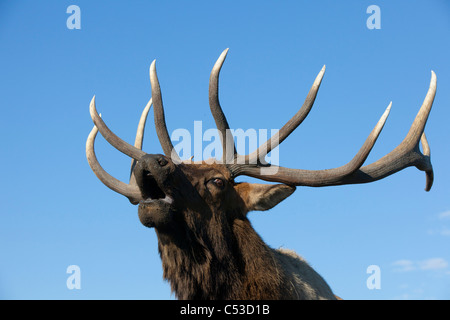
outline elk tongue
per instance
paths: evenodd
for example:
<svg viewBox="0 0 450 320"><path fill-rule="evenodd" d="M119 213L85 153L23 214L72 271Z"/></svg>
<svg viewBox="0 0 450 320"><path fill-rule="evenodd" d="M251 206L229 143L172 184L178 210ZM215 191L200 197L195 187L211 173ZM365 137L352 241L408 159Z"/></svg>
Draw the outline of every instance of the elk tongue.
<svg viewBox="0 0 450 320"><path fill-rule="evenodd" d="M173 202L173 198L168 195L167 196L166 193L164 198L160 198L154 199L149 197L149 198L140 201L140 204L148 204L150 203L159 201L164 202L168 204L172 204Z"/></svg>

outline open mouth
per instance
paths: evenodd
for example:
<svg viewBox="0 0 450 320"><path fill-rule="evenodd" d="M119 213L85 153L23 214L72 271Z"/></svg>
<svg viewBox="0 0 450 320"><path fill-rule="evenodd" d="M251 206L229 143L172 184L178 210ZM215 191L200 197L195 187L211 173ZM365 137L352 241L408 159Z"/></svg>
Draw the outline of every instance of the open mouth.
<svg viewBox="0 0 450 320"><path fill-rule="evenodd" d="M141 188L141 192L144 199L139 202L146 204L157 201L161 201L170 204L173 202L173 199L162 190L159 186L156 180L152 174L148 171L144 171L144 177L143 182Z"/></svg>

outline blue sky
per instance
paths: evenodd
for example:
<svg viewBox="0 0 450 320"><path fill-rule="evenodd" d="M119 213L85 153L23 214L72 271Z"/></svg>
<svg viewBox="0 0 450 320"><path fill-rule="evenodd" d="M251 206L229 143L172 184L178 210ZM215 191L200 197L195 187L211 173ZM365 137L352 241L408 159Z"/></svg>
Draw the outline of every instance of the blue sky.
<svg viewBox="0 0 450 320"><path fill-rule="evenodd" d="M324 64L327 68L315 105L305 122L281 145L279 152L281 166L308 169L321 169L341 166L353 157L389 103L393 102L391 113L383 131L367 162L372 162L389 152L402 141L422 103L429 86L431 69L437 73L438 91L426 129L435 172L435 184L430 192L424 192L425 174L412 167L378 182L362 185L319 188L300 187L292 196L270 211L250 213L249 217L256 230L270 246L294 249L307 260L328 282L336 294L346 299L450 299L450 176L449 164L450 74L450 3L446 1L226 1L1 1L0 6L0 107L0 134L2 143L0 200L0 299L174 299L167 282L163 282L155 232L140 225L136 209L126 199L103 186L89 168L85 155L85 142L92 125L88 107L92 96L96 94L97 108L110 128L126 141L133 142L140 113L151 96L148 68L155 58L164 99L167 124L170 131L181 128L193 131L194 121L202 121L204 130L215 127L208 106L208 79L213 64L225 48L231 48L221 73L220 92L221 103L232 128L278 129L300 108L314 79ZM98 137L96 145L97 154L102 165L117 178L127 181L130 160ZM150 115L143 149L149 153L161 153ZM66 25L68 5L77 5L81 10L81 30L69 30ZM367 7L374 4L381 9L381 29L369 30L366 25ZM68 290L66 268L75 264L81 269L81 290ZM381 289L368 290L366 283L369 265L378 265L381 271Z"/></svg>

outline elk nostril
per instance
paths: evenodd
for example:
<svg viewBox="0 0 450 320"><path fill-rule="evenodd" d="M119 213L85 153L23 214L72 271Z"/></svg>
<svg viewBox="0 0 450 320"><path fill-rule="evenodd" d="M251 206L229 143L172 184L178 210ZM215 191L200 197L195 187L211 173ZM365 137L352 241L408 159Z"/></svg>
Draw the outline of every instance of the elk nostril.
<svg viewBox="0 0 450 320"><path fill-rule="evenodd" d="M168 161L164 158L160 158L157 160L159 165L162 166L163 166L167 165Z"/></svg>

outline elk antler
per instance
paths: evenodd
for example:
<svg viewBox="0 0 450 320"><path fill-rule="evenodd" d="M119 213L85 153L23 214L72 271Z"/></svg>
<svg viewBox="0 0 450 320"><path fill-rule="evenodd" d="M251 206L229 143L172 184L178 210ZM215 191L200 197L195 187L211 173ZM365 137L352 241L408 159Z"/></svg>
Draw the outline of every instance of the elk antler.
<svg viewBox="0 0 450 320"><path fill-rule="evenodd" d="M430 149L424 133L424 128L436 94L436 74L432 71L430 86L422 106L407 135L400 145L384 157L373 163L362 167L377 139L384 125L391 108L391 102L375 127L359 151L351 161L345 165L334 169L318 170L311 170L293 169L266 164L264 158L269 152L287 138L307 116L312 107L325 71L325 65L318 75L300 110L282 127L277 135L271 138L263 144L255 151L249 155L244 156L238 155L235 148L232 161L228 155L226 163L233 177L245 175L268 181L279 182L291 185L318 187L336 185L367 183L381 179L410 166L415 166L420 170L425 171L427 180L425 190L430 191L433 181L433 171L430 159ZM226 137L229 127L218 100L218 75L228 50L227 48L218 59L211 74L210 87L210 102L212 113L218 129L222 136ZM419 144L421 140L423 148L423 154L420 150ZM224 153L228 147L223 146Z"/></svg>
<svg viewBox="0 0 450 320"><path fill-rule="evenodd" d="M156 60L154 60L150 67L150 78L152 90L152 96L154 108L154 119L156 131L161 145L166 156L171 158L174 162L180 163L181 161L173 146L166 126L165 119L164 111L161 92L159 82L156 71Z"/></svg>
<svg viewBox="0 0 450 320"><path fill-rule="evenodd" d="M142 150L143 144L143 140L146 122L149 110L150 110L152 103L152 98L150 98L150 99L143 111L139 122L135 139L135 143L134 146L139 149ZM136 185L136 182L134 174L134 168L137 162L137 160L133 159L131 160L130 177L130 182L128 183Z"/></svg>
<svg viewBox="0 0 450 320"><path fill-rule="evenodd" d="M143 137L147 115L152 104L152 99L150 99L143 111L139 122L134 147L125 142L116 136L106 125L98 114L95 107L95 95L90 103L91 116L95 124L88 137L86 144L86 154L89 165L98 178L109 188L127 197L131 203L136 204L142 199L141 192L137 186L133 172L133 170L137 160L146 153L142 151ZM95 139L100 127L101 133L109 143L119 150L133 158L131 166L130 182L127 184L115 178L109 174L102 168L97 159L94 148Z"/></svg>
<svg viewBox="0 0 450 320"><path fill-rule="evenodd" d="M237 154L234 144L233 136L229 132L230 129L225 115L222 110L219 100L218 83L219 78L219 74L226 57L227 53L229 49L227 47L222 53L215 64L213 68L210 76L209 89L209 101L211 112L214 118L219 134L222 144L223 149L222 162L227 162L227 160L232 160Z"/></svg>
<svg viewBox="0 0 450 320"><path fill-rule="evenodd" d="M419 170L426 171L426 191L430 190L433 183L433 170L430 158L430 149L425 135L424 130L436 93L436 74L432 71L429 89L422 105L405 139L392 151L374 163L362 167L373 147L388 117L392 104L391 102L359 151L350 162L338 168L322 170L313 170L293 169L267 164L264 159L266 155L288 137L302 122L311 110L321 83L325 70L325 65L317 76L301 108L280 130L277 135L270 138L255 151L249 155L242 156L237 153L227 120L220 105L218 95L218 83L220 71L229 49L225 49L215 64L211 73L209 85L209 101L211 110L221 137L223 152L222 160L230 171L233 178L242 175L246 175L268 181L281 182L289 185L319 187L337 185L365 183L371 182L381 179L410 166L416 166ZM95 95L90 103L90 113L95 125L88 137L86 144L86 153L89 164L96 175L104 184L113 190L126 196L134 205L143 199L134 179L133 169L137 161L146 154L142 150L142 142L145 123L149 109L153 100L155 126L159 140L165 154L175 162L181 161L172 144L166 126L160 87L156 72L155 61L150 66L150 78L152 89L152 97L143 112L139 123L134 147L118 137L109 129L98 114L95 105ZM109 175L100 165L95 155L94 144L98 131L114 147L132 158L130 182L126 184ZM420 141L423 148L423 154L419 147Z"/></svg>

